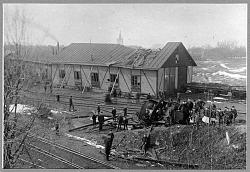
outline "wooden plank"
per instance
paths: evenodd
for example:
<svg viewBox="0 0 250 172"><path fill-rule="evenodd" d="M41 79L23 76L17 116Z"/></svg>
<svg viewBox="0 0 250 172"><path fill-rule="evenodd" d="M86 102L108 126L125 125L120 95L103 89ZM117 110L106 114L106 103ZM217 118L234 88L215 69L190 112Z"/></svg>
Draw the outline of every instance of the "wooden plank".
<svg viewBox="0 0 250 172"><path fill-rule="evenodd" d="M80 68L83 73L85 77L85 78L90 85L91 85L91 84L88 79L86 75L86 74L82 68Z"/></svg>
<svg viewBox="0 0 250 172"><path fill-rule="evenodd" d="M93 69L93 66L91 66L91 68L90 73L88 78L91 78L91 74ZM86 86L86 82L82 91L83 94L84 91ZM90 82L89 81L90 86L92 86ZM88 79L87 80L88 82Z"/></svg>
<svg viewBox="0 0 250 172"><path fill-rule="evenodd" d="M103 85L104 80L109 69L108 67L107 69L101 83L100 88L102 88L102 83Z"/></svg>
<svg viewBox="0 0 250 172"><path fill-rule="evenodd" d="M129 91L130 93L131 91L128 85L124 76L122 72L122 71L121 69L121 74L124 80L127 87Z"/></svg>
<svg viewBox="0 0 250 172"><path fill-rule="evenodd" d="M111 90L110 95L112 94L114 87L116 83L116 81L118 77L120 72L120 68L119 67L116 78L115 79L114 83Z"/></svg>
<svg viewBox="0 0 250 172"><path fill-rule="evenodd" d="M56 73L59 67L58 66L57 64L56 66L56 70L52 79L52 83L53 83Z"/></svg>
<svg viewBox="0 0 250 172"><path fill-rule="evenodd" d="M90 126L94 125L93 124L92 122L92 124L88 124L83 126L71 129L68 131L70 132L80 129ZM104 122L110 120L114 118L112 116L111 118L105 119ZM98 122L96 122L96 125L100 123Z"/></svg>
<svg viewBox="0 0 250 172"><path fill-rule="evenodd" d="M151 89L153 92L155 96L156 94L154 90L147 77L143 69L142 71L148 83L151 88Z"/></svg>

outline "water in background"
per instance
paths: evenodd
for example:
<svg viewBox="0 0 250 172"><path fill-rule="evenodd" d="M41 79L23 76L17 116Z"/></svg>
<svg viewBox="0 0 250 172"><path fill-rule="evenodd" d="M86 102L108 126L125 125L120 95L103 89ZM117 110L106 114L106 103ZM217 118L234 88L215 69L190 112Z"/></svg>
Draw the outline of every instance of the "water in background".
<svg viewBox="0 0 250 172"><path fill-rule="evenodd" d="M196 61L197 67L194 67L193 73L193 77L192 81L195 82L201 82L210 83L208 82L227 84L234 86L246 86L247 75L247 71L246 58L229 58L231 59L216 60L212 60Z"/></svg>

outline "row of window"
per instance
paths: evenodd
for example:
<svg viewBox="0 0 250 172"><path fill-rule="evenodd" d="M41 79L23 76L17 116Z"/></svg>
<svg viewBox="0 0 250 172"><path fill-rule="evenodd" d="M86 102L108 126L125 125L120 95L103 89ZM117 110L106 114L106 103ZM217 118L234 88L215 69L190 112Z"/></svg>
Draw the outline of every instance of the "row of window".
<svg viewBox="0 0 250 172"><path fill-rule="evenodd" d="M139 87L140 85L140 76L138 75L135 75L131 76L131 85L135 87ZM95 86L97 82L98 84L99 82L99 77L98 73L91 73L91 84L92 82ZM110 74L110 78L109 81L113 83L114 82L119 83L119 75L118 78L116 74ZM74 78L75 80L79 80L81 79L81 75L80 71L74 71ZM59 70L59 78L63 79L65 76L65 70Z"/></svg>

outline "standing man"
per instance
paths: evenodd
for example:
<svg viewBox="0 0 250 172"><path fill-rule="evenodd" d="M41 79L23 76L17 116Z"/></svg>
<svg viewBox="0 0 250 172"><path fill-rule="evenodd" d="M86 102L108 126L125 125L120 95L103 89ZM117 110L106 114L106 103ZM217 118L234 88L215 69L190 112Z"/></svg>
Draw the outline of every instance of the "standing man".
<svg viewBox="0 0 250 172"><path fill-rule="evenodd" d="M218 107L217 114L219 122L219 125L220 127L223 123L223 113L220 107L219 109Z"/></svg>
<svg viewBox="0 0 250 172"><path fill-rule="evenodd" d="M118 117L118 121L117 132L120 128L121 130L121 126L124 120L123 119L122 115L120 114Z"/></svg>
<svg viewBox="0 0 250 172"><path fill-rule="evenodd" d="M46 92L47 86L45 81L45 83L44 88L46 94Z"/></svg>
<svg viewBox="0 0 250 172"><path fill-rule="evenodd" d="M93 124L94 127L96 125L96 121L97 115L96 117L95 111L92 116Z"/></svg>
<svg viewBox="0 0 250 172"><path fill-rule="evenodd" d="M59 121L57 119L55 125L56 135L59 135Z"/></svg>
<svg viewBox="0 0 250 172"><path fill-rule="evenodd" d="M106 139L105 140L105 148L106 160L109 161L109 157L111 150L112 144L114 137L114 135L112 131L110 131L109 134L108 134Z"/></svg>
<svg viewBox="0 0 250 172"><path fill-rule="evenodd" d="M73 109L74 112L74 107L73 103L72 96L70 96L69 103L69 111L71 111L71 106Z"/></svg>
<svg viewBox="0 0 250 172"><path fill-rule="evenodd" d="M104 116L101 114L99 114L98 117L99 127L99 131L101 131L103 127L104 120Z"/></svg>
<svg viewBox="0 0 250 172"><path fill-rule="evenodd" d="M127 115L127 107L126 107L123 109L124 113L124 117L128 116Z"/></svg>
<svg viewBox="0 0 250 172"><path fill-rule="evenodd" d="M233 116L233 121L235 124L235 119L237 116L237 111L234 106L232 106L231 111L231 112Z"/></svg>
<svg viewBox="0 0 250 172"><path fill-rule="evenodd" d="M113 120L116 121L116 109L117 108L113 107L112 112L111 111L113 118Z"/></svg>
<svg viewBox="0 0 250 172"><path fill-rule="evenodd" d="M100 113L100 104L98 102L97 110L99 116Z"/></svg>

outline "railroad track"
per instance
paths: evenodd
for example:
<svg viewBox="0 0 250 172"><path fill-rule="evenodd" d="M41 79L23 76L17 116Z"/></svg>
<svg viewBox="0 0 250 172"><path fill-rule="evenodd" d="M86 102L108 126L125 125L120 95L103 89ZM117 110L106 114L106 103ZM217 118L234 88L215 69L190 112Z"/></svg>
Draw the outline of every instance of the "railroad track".
<svg viewBox="0 0 250 172"><path fill-rule="evenodd" d="M20 161L22 161L23 164L27 164L30 168L32 166L34 168L45 169L45 167L37 164L29 161L30 160L26 160L22 158L17 159Z"/></svg>
<svg viewBox="0 0 250 172"><path fill-rule="evenodd" d="M29 145L33 153L33 151L37 151L49 157L49 158L53 158L57 160L59 162L64 164L63 168L82 169L119 169L119 167L113 166L113 165L103 161L94 158L80 153L65 146L58 144L54 143L51 141L47 139L43 138L30 134L28 137L30 138L31 142Z"/></svg>

